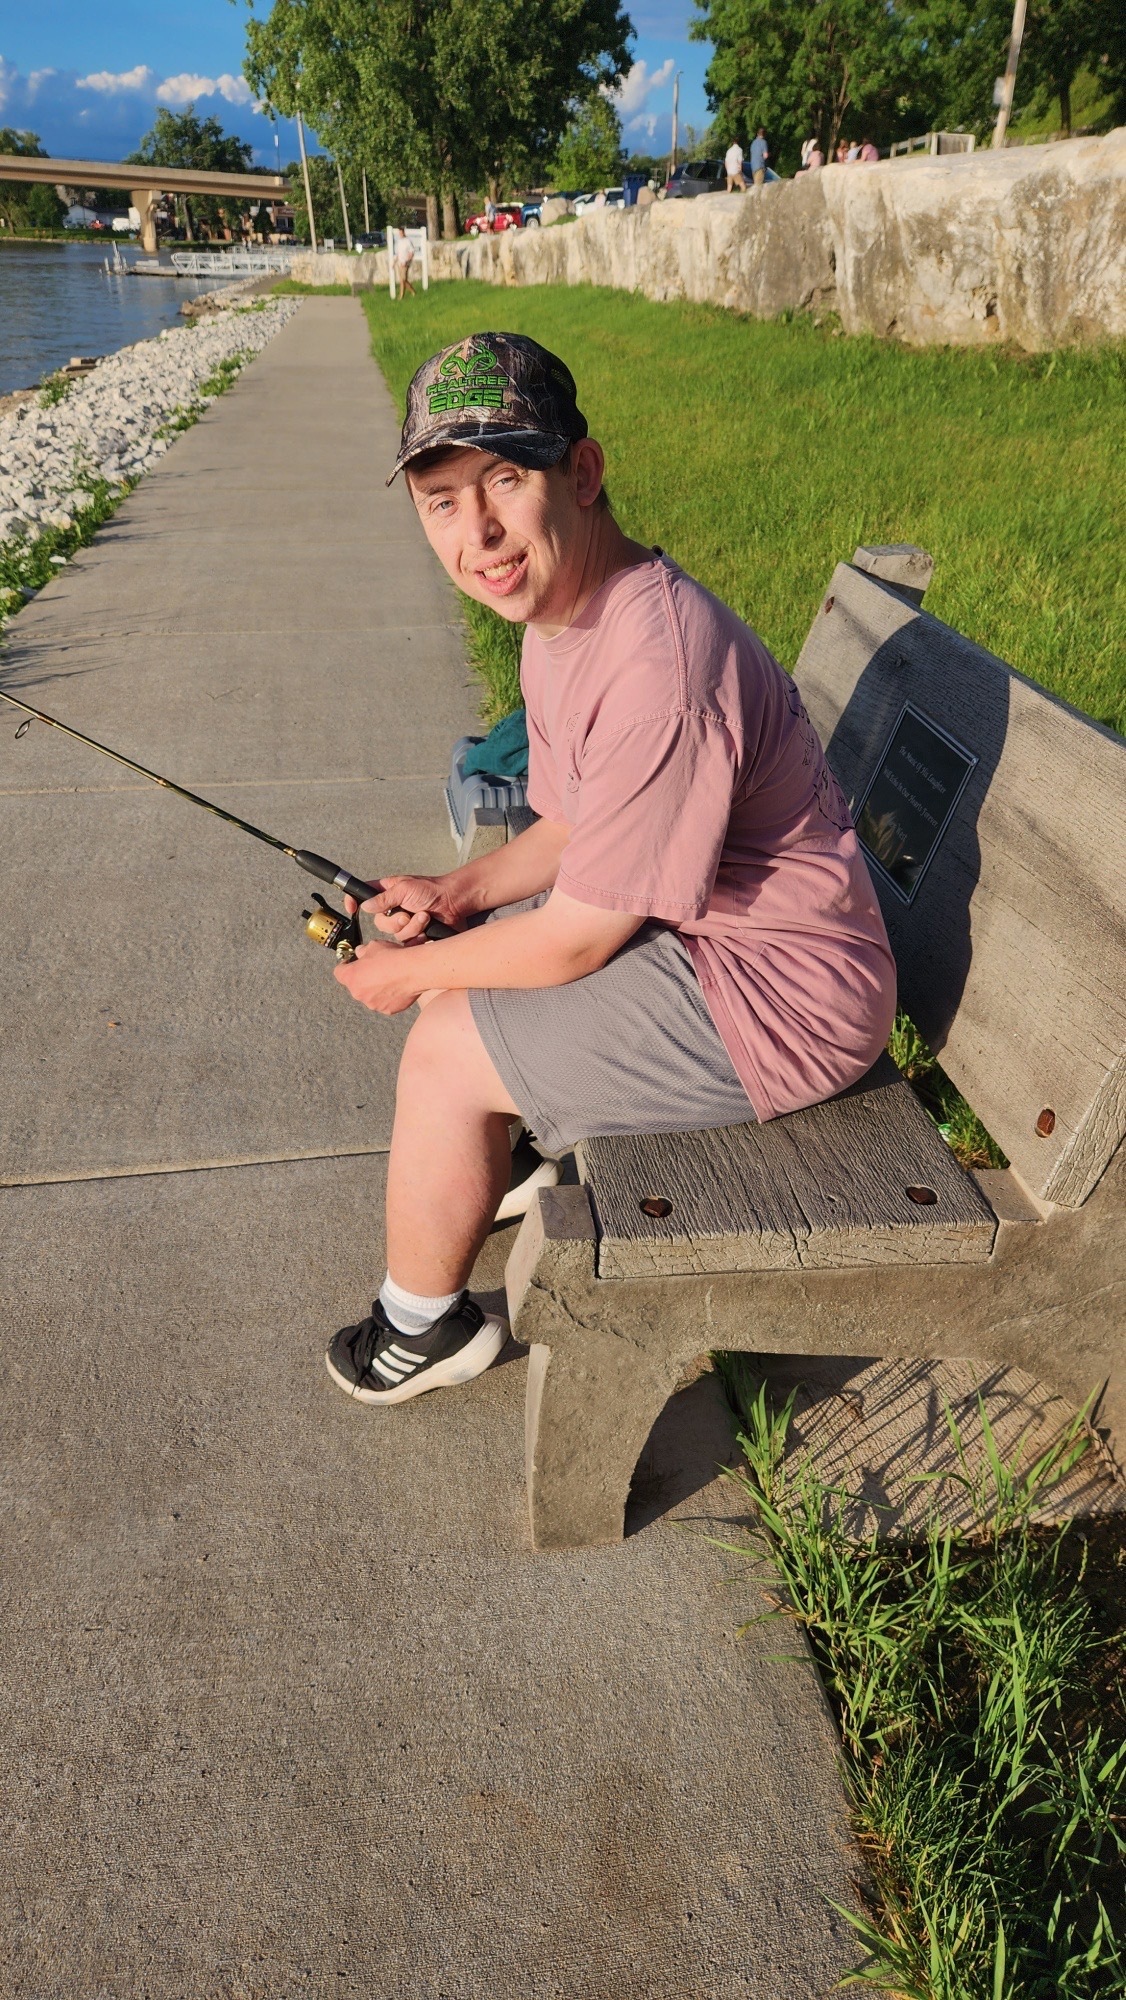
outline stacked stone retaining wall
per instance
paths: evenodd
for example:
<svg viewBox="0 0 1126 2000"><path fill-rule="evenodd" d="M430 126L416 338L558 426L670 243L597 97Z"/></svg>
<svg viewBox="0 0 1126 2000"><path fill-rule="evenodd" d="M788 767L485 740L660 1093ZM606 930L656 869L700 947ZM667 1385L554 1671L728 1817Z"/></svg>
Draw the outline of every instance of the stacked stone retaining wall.
<svg viewBox="0 0 1126 2000"><path fill-rule="evenodd" d="M474 277L502 285L588 283L639 291L657 301L689 298L770 319L785 311L837 312L846 332L896 337L914 345L1009 343L1031 352L1079 342L1126 338L1126 127L1105 136L1009 150L837 166L751 192L658 203L644 209L606 210L548 227L431 246L431 278ZM316 283L387 284L386 255L295 259L293 276Z"/></svg>

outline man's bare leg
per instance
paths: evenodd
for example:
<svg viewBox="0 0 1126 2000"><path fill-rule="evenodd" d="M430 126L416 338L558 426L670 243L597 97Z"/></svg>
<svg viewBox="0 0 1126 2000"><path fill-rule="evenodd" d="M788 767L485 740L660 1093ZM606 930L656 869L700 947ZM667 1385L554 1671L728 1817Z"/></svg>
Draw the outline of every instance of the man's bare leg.
<svg viewBox="0 0 1126 2000"><path fill-rule="evenodd" d="M387 1185L387 1252L390 1277L407 1292L429 1296L445 1295L464 1288L508 1186L511 1161L509 1122L518 1111L494 1068L475 1025L466 992L446 992L429 1000L412 1029L401 1059Z"/></svg>

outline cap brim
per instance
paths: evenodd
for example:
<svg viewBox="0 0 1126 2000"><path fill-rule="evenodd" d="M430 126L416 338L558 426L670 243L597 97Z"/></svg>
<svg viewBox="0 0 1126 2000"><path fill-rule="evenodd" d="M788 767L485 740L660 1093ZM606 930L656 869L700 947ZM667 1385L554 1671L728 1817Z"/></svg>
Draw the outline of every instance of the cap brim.
<svg viewBox="0 0 1126 2000"><path fill-rule="evenodd" d="M533 430L522 430L483 423L471 429L451 424L438 427L415 440L408 449L400 452L385 483L388 487L400 471L413 460L426 453L447 448L471 448L503 458L529 469L545 470L557 464L574 440L568 436Z"/></svg>

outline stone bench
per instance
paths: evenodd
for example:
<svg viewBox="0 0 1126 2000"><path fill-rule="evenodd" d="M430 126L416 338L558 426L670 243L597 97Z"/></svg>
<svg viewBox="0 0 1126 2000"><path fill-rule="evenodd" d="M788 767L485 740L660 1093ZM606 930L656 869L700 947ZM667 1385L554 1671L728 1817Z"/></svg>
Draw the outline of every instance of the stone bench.
<svg viewBox="0 0 1126 2000"><path fill-rule="evenodd" d="M1126 1450L1126 1366L1123 1359L1126 1084L1126 745L921 609L933 565L921 549L861 549L833 575L794 674L869 851L899 970L901 1002L1012 1164L1003 1170L964 1172L887 1056L857 1085L828 1103L767 1123L703 1133L591 1140L578 1150L579 1184L541 1193L512 1247L506 1277L513 1332L531 1347L526 1426L528 1497L536 1546L573 1546L621 1539L629 1482L657 1417L696 1357L713 1348L783 1355L969 1359L983 1371L1014 1365L1079 1406L1097 1391L1096 1419L1111 1449Z"/></svg>

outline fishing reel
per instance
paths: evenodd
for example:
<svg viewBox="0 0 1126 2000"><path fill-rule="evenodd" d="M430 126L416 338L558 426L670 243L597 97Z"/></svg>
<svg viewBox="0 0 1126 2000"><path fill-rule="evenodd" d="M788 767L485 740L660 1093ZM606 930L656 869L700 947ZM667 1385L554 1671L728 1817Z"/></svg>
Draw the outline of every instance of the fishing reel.
<svg viewBox="0 0 1126 2000"><path fill-rule="evenodd" d="M303 910L307 935L323 948L333 951L338 962L344 964L352 963L363 937L358 914L348 915L332 908L321 894L314 892L312 900L318 907L315 911Z"/></svg>

